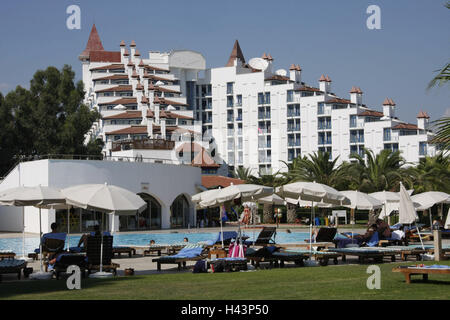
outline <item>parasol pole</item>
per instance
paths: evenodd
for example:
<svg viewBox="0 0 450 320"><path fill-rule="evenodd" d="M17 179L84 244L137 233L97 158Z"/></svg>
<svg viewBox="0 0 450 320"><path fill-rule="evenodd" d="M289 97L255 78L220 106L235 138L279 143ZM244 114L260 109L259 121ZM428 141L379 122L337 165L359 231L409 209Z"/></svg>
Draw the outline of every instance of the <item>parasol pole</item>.
<svg viewBox="0 0 450 320"><path fill-rule="evenodd" d="M40 235L40 271L43 272L43 267L42 256L43 254L42 249L43 251L42 242L42 231L41 214L41 208L39 208L39 217Z"/></svg>
<svg viewBox="0 0 450 320"><path fill-rule="evenodd" d="M103 263L102 265L103 252L103 224L104 216L104 212L102 212L101 227L101 238L100 255L100 274L103 270L102 271Z"/></svg>
<svg viewBox="0 0 450 320"><path fill-rule="evenodd" d="M68 243L67 247L70 248L70 205L68 205L67 208L67 245Z"/></svg>
<svg viewBox="0 0 450 320"><path fill-rule="evenodd" d="M312 253L312 226L314 214L314 201L311 201L311 213L310 230L310 253Z"/></svg>
<svg viewBox="0 0 450 320"><path fill-rule="evenodd" d="M23 224L22 241L22 252L23 250L22 258L26 259L25 258L25 215L24 206L22 206L22 212Z"/></svg>
<svg viewBox="0 0 450 320"><path fill-rule="evenodd" d="M222 221L223 215L224 212L223 212L225 209L225 205L222 205L221 207L220 222L220 226L221 232L220 230L221 238L222 249L224 249L223 232L223 225Z"/></svg>

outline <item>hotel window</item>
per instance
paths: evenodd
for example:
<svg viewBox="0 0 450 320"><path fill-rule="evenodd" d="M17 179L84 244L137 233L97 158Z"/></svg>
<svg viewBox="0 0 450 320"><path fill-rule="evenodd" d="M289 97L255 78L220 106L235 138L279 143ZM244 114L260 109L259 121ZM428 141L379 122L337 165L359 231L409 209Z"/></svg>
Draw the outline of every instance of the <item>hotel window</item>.
<svg viewBox="0 0 450 320"><path fill-rule="evenodd" d="M386 141L390 141L391 139L391 128L384 128L383 131L383 140Z"/></svg>
<svg viewBox="0 0 450 320"><path fill-rule="evenodd" d="M265 95L265 104L269 104L271 103L270 100L270 92L266 92Z"/></svg>
<svg viewBox="0 0 450 320"><path fill-rule="evenodd" d="M233 96L227 96L227 107L233 107L234 102L233 100Z"/></svg>
<svg viewBox="0 0 450 320"><path fill-rule="evenodd" d="M237 95L236 98L237 98L237 102L236 105L238 106L242 106L242 95Z"/></svg>
<svg viewBox="0 0 450 320"><path fill-rule="evenodd" d="M258 104L260 105L264 104L264 93L258 93Z"/></svg>
<svg viewBox="0 0 450 320"><path fill-rule="evenodd" d="M228 95L233 94L233 84L235 83L231 82L228 82L227 85L227 93Z"/></svg>
<svg viewBox="0 0 450 320"><path fill-rule="evenodd" d="M293 90L288 90L287 93L287 102L293 102L294 98L294 94Z"/></svg>
<svg viewBox="0 0 450 320"><path fill-rule="evenodd" d="M357 126L357 116L355 115L350 115L350 128L353 128Z"/></svg>
<svg viewBox="0 0 450 320"><path fill-rule="evenodd" d="M295 157L295 150L293 149L289 149L288 152L288 161L293 161L293 160Z"/></svg>
<svg viewBox="0 0 450 320"><path fill-rule="evenodd" d="M322 115L320 114L324 114L324 103L318 103L318 109L317 114Z"/></svg>
<svg viewBox="0 0 450 320"><path fill-rule="evenodd" d="M419 155L422 156L426 156L427 154L427 143L425 142L419 142Z"/></svg>

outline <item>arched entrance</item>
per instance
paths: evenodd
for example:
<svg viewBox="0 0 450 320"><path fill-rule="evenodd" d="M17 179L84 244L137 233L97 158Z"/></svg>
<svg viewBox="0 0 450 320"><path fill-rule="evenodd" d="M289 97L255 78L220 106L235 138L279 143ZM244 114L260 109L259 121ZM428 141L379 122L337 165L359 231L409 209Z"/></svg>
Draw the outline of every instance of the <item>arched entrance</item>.
<svg viewBox="0 0 450 320"><path fill-rule="evenodd" d="M188 201L184 195L179 195L173 202L170 209L171 213L170 220L171 224L171 228L187 228L190 222L189 215L190 217L190 209Z"/></svg>
<svg viewBox="0 0 450 320"><path fill-rule="evenodd" d="M148 230L161 229L161 205L155 198L150 195L146 193L141 193L137 194L147 203L147 208L143 211L133 216L119 216L120 225L119 228L120 231L127 231Z"/></svg>

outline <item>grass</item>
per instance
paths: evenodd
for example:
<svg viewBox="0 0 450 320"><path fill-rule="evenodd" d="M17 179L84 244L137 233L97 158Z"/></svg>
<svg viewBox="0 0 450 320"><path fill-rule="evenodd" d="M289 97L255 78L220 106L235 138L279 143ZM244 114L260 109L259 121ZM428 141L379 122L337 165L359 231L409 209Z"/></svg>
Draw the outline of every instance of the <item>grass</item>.
<svg viewBox="0 0 450 320"><path fill-rule="evenodd" d="M403 274L391 272L393 267L404 264L411 265L417 262L397 263L379 264L381 271L381 290L369 290L366 286L367 278L371 275L366 273L368 265L344 265L321 267L306 267L260 270L253 272L219 273L211 274L176 273L126 277L118 277L111 279L82 279L82 290L67 290L65 280L35 281L15 281L2 283L0 287L0 299L80 299L84 300L111 299L152 299L184 300L213 299L219 300L242 299L294 300L303 299L371 299L450 299L450 280L448 275L429 275L429 282L423 282L421 276L412 276L412 284L406 285ZM450 260L439 263L450 265ZM426 262L427 265L435 262Z"/></svg>

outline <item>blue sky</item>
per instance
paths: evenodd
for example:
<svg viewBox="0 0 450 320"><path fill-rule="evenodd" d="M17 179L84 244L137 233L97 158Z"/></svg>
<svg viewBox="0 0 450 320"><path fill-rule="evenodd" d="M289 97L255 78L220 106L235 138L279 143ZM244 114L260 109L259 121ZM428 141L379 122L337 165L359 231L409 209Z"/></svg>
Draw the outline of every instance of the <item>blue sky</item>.
<svg viewBox="0 0 450 320"><path fill-rule="evenodd" d="M441 68L450 59L450 11L444 7L445 0L421 0L372 1L354 0L290 1L286 0L270 1L221 1L207 0L185 1L98 1L55 0L25 1L2 1L0 8L0 91L5 94L19 85L27 87L35 71L53 65L59 68L66 64L72 65L79 80L81 76L81 65L77 57L85 47L92 24L96 23L105 50L118 50L122 38L128 45L134 38L141 53L146 56L149 50L168 51L172 49L189 49L201 52L206 57L207 67L225 66L235 39L239 39L246 60L269 52L274 58L275 67L287 69L291 63L299 64L303 71L303 80L312 85L318 86L317 80L323 72L333 80L332 91L347 99L352 86L359 86L364 92L364 103L380 111L384 97L391 97L397 104L396 114L400 119L415 123L415 117L420 110L426 110L433 120L450 111L450 86L426 90L427 83L434 77L434 71ZM81 7L81 30L66 29L66 7L75 3ZM381 30L368 30L366 8L373 3L381 8Z"/></svg>

